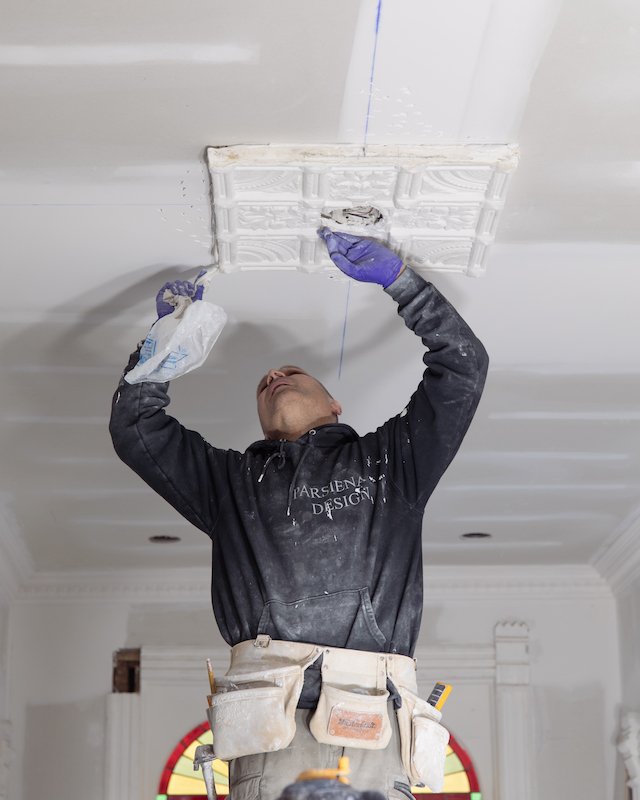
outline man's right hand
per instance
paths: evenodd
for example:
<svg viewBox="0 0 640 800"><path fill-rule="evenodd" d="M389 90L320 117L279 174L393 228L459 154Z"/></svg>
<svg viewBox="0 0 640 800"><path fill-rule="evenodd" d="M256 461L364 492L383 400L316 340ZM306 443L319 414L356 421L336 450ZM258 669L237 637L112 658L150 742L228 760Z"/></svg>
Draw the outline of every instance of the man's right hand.
<svg viewBox="0 0 640 800"><path fill-rule="evenodd" d="M198 284L199 279L206 274L206 270L201 270L194 281L180 280L170 281L165 283L158 292L156 296L156 307L159 318L172 313L176 306L175 297L182 296L190 297L193 301L202 299L204 288L204 284Z"/></svg>
<svg viewBox="0 0 640 800"><path fill-rule="evenodd" d="M327 227L322 227L317 234L325 241L330 256L335 265L344 273L359 281L377 283L386 288L397 278L404 268L402 260L392 251L377 240L334 231Z"/></svg>

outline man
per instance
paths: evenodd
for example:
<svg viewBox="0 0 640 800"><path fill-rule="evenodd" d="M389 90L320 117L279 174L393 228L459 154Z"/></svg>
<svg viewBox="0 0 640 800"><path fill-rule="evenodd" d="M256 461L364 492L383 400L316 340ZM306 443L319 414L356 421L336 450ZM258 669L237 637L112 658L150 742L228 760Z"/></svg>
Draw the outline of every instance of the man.
<svg viewBox="0 0 640 800"><path fill-rule="evenodd" d="M169 401L167 383L120 384L114 398L110 432L118 455L186 518L211 537L213 544L212 593L214 613L223 638L233 647L231 671L212 700L211 714L216 752L230 758L233 800L272 799L305 768L334 768L339 755L349 754L355 787L382 789L389 798L406 796L410 782L420 780L437 787L446 743L436 713L416 696L415 667L411 658L418 638L422 608L422 520L425 504L463 439L481 395L488 364L486 352L474 334L444 297L379 242L324 229L320 233L335 264L351 278L380 284L397 303L399 314L426 346L424 377L403 412L364 437L338 421L341 406L316 379L294 365L268 370L258 385L258 412L265 438L242 452L217 449L164 413Z"/></svg>

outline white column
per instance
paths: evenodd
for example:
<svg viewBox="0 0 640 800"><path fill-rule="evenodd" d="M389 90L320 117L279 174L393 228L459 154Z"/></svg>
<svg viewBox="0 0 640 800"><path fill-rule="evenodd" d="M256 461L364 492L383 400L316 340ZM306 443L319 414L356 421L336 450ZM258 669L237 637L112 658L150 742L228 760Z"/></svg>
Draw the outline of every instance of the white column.
<svg viewBox="0 0 640 800"><path fill-rule="evenodd" d="M531 727L533 714L530 680L528 639L530 631L524 622L503 622L496 625L494 635L496 658L496 715L497 727L498 783L500 800L532 800L535 796L533 760L533 739Z"/></svg>
<svg viewBox="0 0 640 800"><path fill-rule="evenodd" d="M622 714L620 735L617 744L618 750L623 758L628 778L627 785L631 790L633 800L640 800L640 713L628 711Z"/></svg>
<svg viewBox="0 0 640 800"><path fill-rule="evenodd" d="M13 753L11 745L11 726L9 721L5 720L0 720L0 800L8 800L9 794L9 768Z"/></svg>
<svg viewBox="0 0 640 800"><path fill-rule="evenodd" d="M132 693L118 693L107 696L107 725L105 767L105 800L139 800L141 783L140 740L140 695Z"/></svg>

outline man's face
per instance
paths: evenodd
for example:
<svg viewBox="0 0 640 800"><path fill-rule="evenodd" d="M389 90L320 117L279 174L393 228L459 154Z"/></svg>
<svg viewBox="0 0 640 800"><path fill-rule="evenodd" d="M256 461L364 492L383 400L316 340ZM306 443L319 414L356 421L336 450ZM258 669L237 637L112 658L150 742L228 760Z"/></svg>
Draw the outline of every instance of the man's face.
<svg viewBox="0 0 640 800"><path fill-rule="evenodd" d="M258 414L263 431L267 438L276 438L291 433L305 432L320 421L338 416L341 412L341 407L327 392L321 383L302 369L292 365L286 365L276 369L271 369L262 378L257 387L257 398Z"/></svg>

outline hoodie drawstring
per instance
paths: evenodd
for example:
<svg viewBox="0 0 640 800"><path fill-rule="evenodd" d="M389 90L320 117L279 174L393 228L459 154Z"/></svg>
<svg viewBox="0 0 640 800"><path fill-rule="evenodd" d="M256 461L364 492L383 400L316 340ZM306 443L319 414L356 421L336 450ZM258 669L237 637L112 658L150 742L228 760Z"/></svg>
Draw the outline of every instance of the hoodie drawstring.
<svg viewBox="0 0 640 800"><path fill-rule="evenodd" d="M258 479L259 484L263 479L271 462L277 457L280 461L277 468L280 470L285 466L286 461L285 440L280 440L279 446L278 450L270 454L265 463L262 471ZM287 516L291 516L291 507L297 479L304 462L309 452L309 445L304 449L289 486L287 504ZM310 436L314 436L316 432L314 428L309 433Z"/></svg>
<svg viewBox="0 0 640 800"><path fill-rule="evenodd" d="M291 516L291 503L292 505L296 481L305 459L309 452L309 448L307 445L302 454L300 460L294 472L294 474L289 486L287 506L287 516Z"/></svg>

